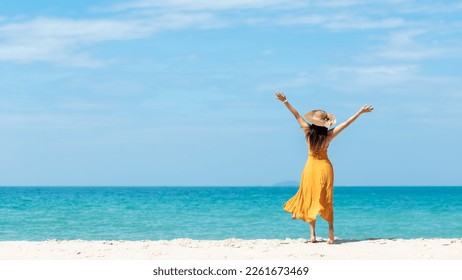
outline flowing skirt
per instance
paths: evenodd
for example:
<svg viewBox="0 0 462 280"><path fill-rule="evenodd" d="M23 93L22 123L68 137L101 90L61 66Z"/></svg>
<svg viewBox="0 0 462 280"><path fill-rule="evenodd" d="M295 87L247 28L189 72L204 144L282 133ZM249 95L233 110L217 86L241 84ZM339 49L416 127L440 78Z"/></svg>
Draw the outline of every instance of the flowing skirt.
<svg viewBox="0 0 462 280"><path fill-rule="evenodd" d="M313 156L310 156L306 163L301 176L300 185L299 189L296 194L285 203L283 207L285 211L292 213L292 218L295 219L299 218L306 222L310 222L315 221L318 214L327 221L333 221L333 187L334 175L332 165L328 158L317 158Z"/></svg>

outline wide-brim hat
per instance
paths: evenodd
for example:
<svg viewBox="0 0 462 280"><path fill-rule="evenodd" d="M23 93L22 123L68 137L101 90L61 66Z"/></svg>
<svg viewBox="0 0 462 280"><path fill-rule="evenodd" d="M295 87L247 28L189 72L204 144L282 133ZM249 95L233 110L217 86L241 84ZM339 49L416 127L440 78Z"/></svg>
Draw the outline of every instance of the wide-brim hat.
<svg viewBox="0 0 462 280"><path fill-rule="evenodd" d="M333 114L329 114L322 110L312 110L304 115L305 119L306 119L310 122L315 125L324 127L328 128L335 124L336 123L336 119L334 115Z"/></svg>

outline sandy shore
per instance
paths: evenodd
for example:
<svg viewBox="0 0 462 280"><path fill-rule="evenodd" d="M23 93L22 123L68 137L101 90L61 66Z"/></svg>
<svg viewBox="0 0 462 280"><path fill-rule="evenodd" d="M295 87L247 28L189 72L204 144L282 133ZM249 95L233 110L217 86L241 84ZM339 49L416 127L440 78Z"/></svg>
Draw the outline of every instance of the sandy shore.
<svg viewBox="0 0 462 280"><path fill-rule="evenodd" d="M252 260L286 259L371 260L422 259L451 260L462 260L462 238L458 239L412 239L408 240L400 239L350 240L337 240L337 244L329 245L322 241L314 244L308 243L306 239L266 240L250 240L230 239L214 241L206 240L179 239L164 241L90 241L75 240L65 241L52 240L40 242L16 241L0 242L0 260L53 260L64 259L70 260L79 259L96 260L100 259L111 260L146 260L150 259L177 260L204 260L208 259L219 260L241 260L245 259Z"/></svg>

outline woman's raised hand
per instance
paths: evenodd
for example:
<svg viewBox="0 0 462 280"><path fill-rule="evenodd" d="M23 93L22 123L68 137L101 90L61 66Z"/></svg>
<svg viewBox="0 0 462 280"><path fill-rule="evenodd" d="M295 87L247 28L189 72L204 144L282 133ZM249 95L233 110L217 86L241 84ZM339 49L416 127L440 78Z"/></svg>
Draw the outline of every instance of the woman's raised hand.
<svg viewBox="0 0 462 280"><path fill-rule="evenodd" d="M285 97L284 93L280 92L276 92L275 95L278 100L282 102L284 102L286 99L286 95Z"/></svg>
<svg viewBox="0 0 462 280"><path fill-rule="evenodd" d="M360 110L361 114L362 113L372 112L374 108L372 107L374 106L370 105L367 104L363 106Z"/></svg>

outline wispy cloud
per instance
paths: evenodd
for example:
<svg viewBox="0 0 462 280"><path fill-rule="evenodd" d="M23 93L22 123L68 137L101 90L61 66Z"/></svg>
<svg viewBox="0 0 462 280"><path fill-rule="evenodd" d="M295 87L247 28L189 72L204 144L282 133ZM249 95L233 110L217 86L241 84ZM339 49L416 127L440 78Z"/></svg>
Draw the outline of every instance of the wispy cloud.
<svg viewBox="0 0 462 280"><path fill-rule="evenodd" d="M337 30L354 29L387 29L399 27L405 25L405 20L398 18L373 19L362 16L358 16L351 14L343 14L325 15L311 14L313 15L291 16L282 17L276 20L276 24L287 25L317 25L329 29Z"/></svg>
<svg viewBox="0 0 462 280"><path fill-rule="evenodd" d="M422 4L421 2L417 3L413 2L403 1L404 2L400 9L400 13L423 13L427 14L444 13L444 14L461 12L462 8L462 3L458 2L446 2L448 1L440 2L435 2L433 1Z"/></svg>
<svg viewBox="0 0 462 280"><path fill-rule="evenodd" d="M139 0L118 3L102 7L93 7L91 17L78 19L50 17L39 17L16 20L0 18L0 61L10 61L22 63L39 62L48 62L77 67L98 67L106 65L109 61L101 58L92 53L92 47L101 43L115 41L125 41L143 38L152 38L157 32L193 28L223 28L235 26L253 26L257 25L270 26L305 26L338 32L354 30L364 31L377 30L389 30L393 31L384 45L376 48L376 58L416 60L443 56L455 52L456 48L450 48L436 44L428 45L417 40L423 31L408 30L414 21L401 16L405 12L389 13L390 7L402 8L413 4L408 1L391 0L375 1L328 1L318 2L314 1L256 0L252 1L242 0L173 0L169 1ZM376 13L373 9L385 4L389 5L384 11ZM360 6L360 11L354 9Z"/></svg>
<svg viewBox="0 0 462 280"><path fill-rule="evenodd" d="M288 2L284 0L255 0L251 1L245 0L222 0L218 1L214 0L173 0L167 1L145 0L137 1L123 2L107 7L94 8L95 10L104 11L118 12L130 10L145 9L166 9L178 11L189 11L232 10L239 9L237 10L272 8L285 8L283 9L307 6L306 1L296 0Z"/></svg>
<svg viewBox="0 0 462 280"><path fill-rule="evenodd" d="M354 67L333 67L328 70L329 73L334 74L338 74L353 73L358 75L375 76L402 76L403 74L414 73L419 69L414 65L403 65L399 66L376 66Z"/></svg>
<svg viewBox="0 0 462 280"><path fill-rule="evenodd" d="M344 87L349 86L356 89L361 88L380 87L378 86L394 87L394 86L407 83L416 79L419 74L420 68L416 65L376 65L372 66L339 67L331 67L326 70L326 75L328 80L337 82L331 84L339 84Z"/></svg>
<svg viewBox="0 0 462 280"><path fill-rule="evenodd" d="M213 13L225 21L244 24L287 25L318 25L325 28L332 29L371 29L394 28L405 24L404 19L393 17L376 18L356 15L353 11L346 9L337 9L331 10L331 8L348 8L352 6L368 4L363 1L331 1L323 2L301 1L300 0L287 2L283 0L257 0L253 1L243 0L224 0L220 1L206 0L184 0L160 1L144 0L116 4L112 6L105 7L106 11L117 12L123 12L136 11L146 13L150 11L157 14L167 11L184 12L194 13L200 11ZM244 11L246 10L258 10L263 16L257 16L250 14L237 15L233 14L233 19L228 18L224 15L218 16L216 13L227 11ZM277 9L281 14L275 15L271 12ZM289 10L290 14L284 15Z"/></svg>
<svg viewBox="0 0 462 280"><path fill-rule="evenodd" d="M211 19L206 15L202 14L189 15L181 14L169 14L158 17L154 20L148 18L138 19L83 19L49 18L43 17L0 25L0 61L11 61L25 63L43 61L79 67L98 67L103 65L107 62L93 57L86 48L98 43L110 41L120 41L150 37L157 31L161 30L182 28L201 24Z"/></svg>
<svg viewBox="0 0 462 280"><path fill-rule="evenodd" d="M150 32L140 23L133 21L99 20L77 20L58 18L39 18L31 20L0 25L0 31L2 42L0 45L0 60L7 61L13 61L26 63L36 61L48 61L58 63L64 63L75 66L93 67L100 66L103 62L88 56L90 55L82 50L89 45L110 40L125 40L145 36Z"/></svg>
<svg viewBox="0 0 462 280"><path fill-rule="evenodd" d="M430 31L422 29L416 29L412 30L398 31L391 34L386 44L378 48L377 56L390 59L407 60L417 60L437 58L455 56L453 55L460 56L459 46L447 46L433 40L418 40L420 36L428 35Z"/></svg>

